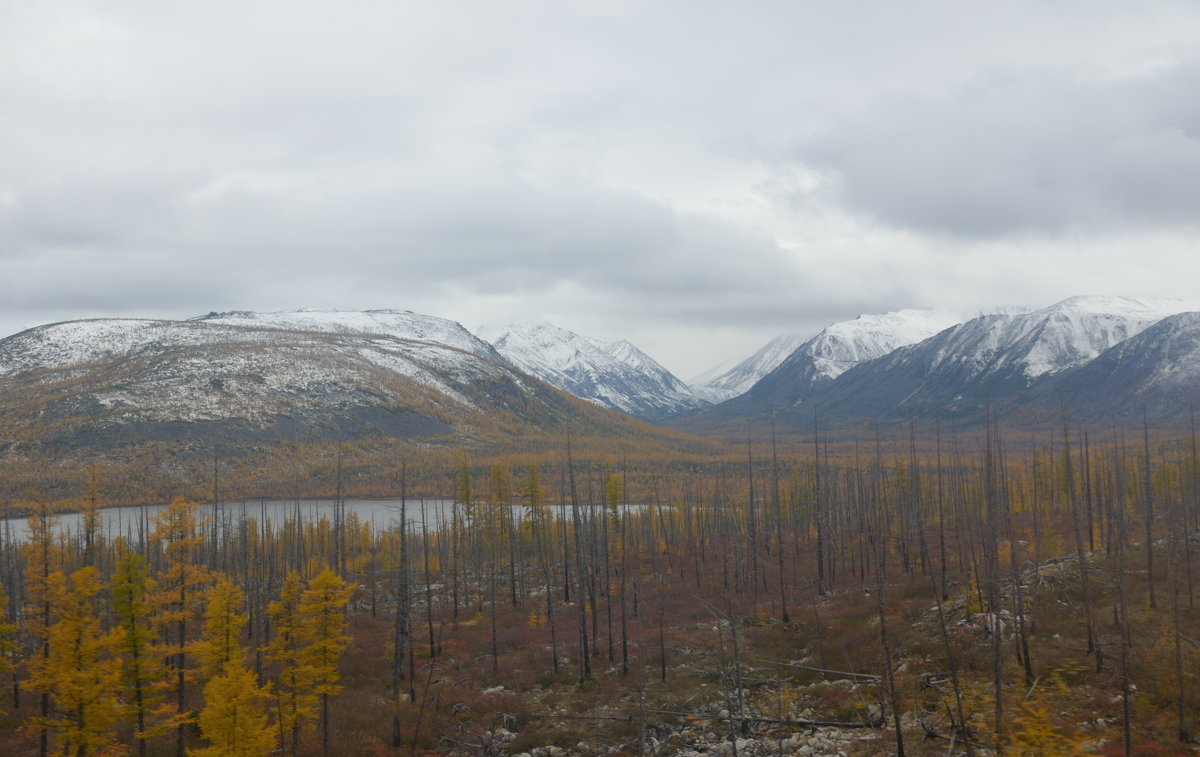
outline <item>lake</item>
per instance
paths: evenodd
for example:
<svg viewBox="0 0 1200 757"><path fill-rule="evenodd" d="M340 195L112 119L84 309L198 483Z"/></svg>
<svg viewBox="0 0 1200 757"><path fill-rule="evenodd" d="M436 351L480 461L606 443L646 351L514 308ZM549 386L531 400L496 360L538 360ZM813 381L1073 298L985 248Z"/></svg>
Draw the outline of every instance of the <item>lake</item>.
<svg viewBox="0 0 1200 757"><path fill-rule="evenodd" d="M303 520L314 522L325 516L332 523L335 506L334 499L302 499L298 500L261 500L198 504L197 511L201 517L211 518L219 509L224 520L236 522L244 516L256 518L260 524L268 521L276 531L286 520L295 518L298 509ZM138 538L138 522L144 518L152 519L166 508L165 504L143 506L109 507L101 509L101 531L108 540L123 535L132 541ZM346 499L342 500L346 515L356 514L360 522L370 522L377 530L400 526L401 499ZM423 507L427 526L431 532L438 530L451 519L453 500L410 498L407 502L407 514L411 530L420 531ZM29 535L28 518L0 519L0 528L6 541L24 541ZM79 535L82 515L78 513L59 514L58 531L70 535ZM523 506L513 505L513 518L522 518L526 512ZM643 505L627 504L620 507L632 511L642 510ZM548 509L554 513L563 507L552 504Z"/></svg>

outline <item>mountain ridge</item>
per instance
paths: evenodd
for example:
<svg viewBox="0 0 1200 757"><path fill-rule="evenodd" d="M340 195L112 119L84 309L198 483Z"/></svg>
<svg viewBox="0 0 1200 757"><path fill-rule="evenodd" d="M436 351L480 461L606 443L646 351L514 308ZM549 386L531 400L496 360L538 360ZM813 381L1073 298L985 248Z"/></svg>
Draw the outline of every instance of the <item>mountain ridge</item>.
<svg viewBox="0 0 1200 757"><path fill-rule="evenodd" d="M142 319L97 319L62 322L23 331L0 342L0 447L48 445L61 448L132 443L143 440L251 443L303 438L331 441L392 436L460 443L490 435L526 435L557 427L571 419L623 433L640 433L625 416L609 415L512 367L485 343L452 321L411 313L370 316L367 331L358 315L298 315L293 311L259 317L243 313L181 321Z"/></svg>
<svg viewBox="0 0 1200 757"><path fill-rule="evenodd" d="M627 340L607 342L581 335L542 320L516 323L477 329L499 354L515 366L565 391L603 406L647 420L669 417L706 405L707 401L695 394L689 387L656 361Z"/></svg>
<svg viewBox="0 0 1200 757"><path fill-rule="evenodd" d="M851 423L936 417L977 423L988 407L1029 423L1067 409L1082 420L1133 419L1137 407L1156 420L1178 419L1200 391L1200 306L1180 300L1080 296L1047 306L982 315L941 328L958 317L944 311L896 311L834 323L800 345L743 394L714 406L626 339L603 343L544 322L469 331L457 322L402 310L230 311L179 321L160 319L87 319L46 324L0 340L0 449L39 443L62 447L155 440L222 439L243 444L303 438L330 440L398 437L452 445L482 438L519 438L576 422L597 424L617 434L652 435L637 417L696 434L769 414L796 420L817 414L830 422ZM757 352L759 367L785 351L790 338L774 339Z"/></svg>
<svg viewBox="0 0 1200 757"><path fill-rule="evenodd" d="M921 340L956 322L960 316L946 311L908 309L881 314L864 314L852 319L831 324L801 345L742 394L726 401L707 412L715 418L726 418L743 415L751 415L781 408L793 408L807 401L820 386L833 381L855 365L890 353L901 346Z"/></svg>
<svg viewBox="0 0 1200 757"><path fill-rule="evenodd" d="M1046 376L1083 365L1108 349L1145 329L1188 303L1105 297L1073 297L1027 313L985 315L965 321L916 344L904 346L888 354L848 370L840 379L819 390L812 399L832 415L877 417L904 417L941 412L958 417L980 412L988 404L1016 397Z"/></svg>

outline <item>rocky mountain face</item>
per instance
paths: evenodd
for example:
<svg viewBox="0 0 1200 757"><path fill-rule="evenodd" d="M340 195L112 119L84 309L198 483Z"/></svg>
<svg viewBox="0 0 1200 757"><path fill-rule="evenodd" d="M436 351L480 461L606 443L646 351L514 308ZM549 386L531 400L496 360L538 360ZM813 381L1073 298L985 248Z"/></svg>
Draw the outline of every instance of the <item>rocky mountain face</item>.
<svg viewBox="0 0 1200 757"><path fill-rule="evenodd" d="M730 368L725 364L716 366L689 381L689 385L694 393L714 403L725 401L744 393L802 346L806 341L803 337L792 335L781 335L775 337L753 354Z"/></svg>
<svg viewBox="0 0 1200 757"><path fill-rule="evenodd" d="M516 367L576 396L608 408L621 411L640 418L651 420L674 416L707 405L708 401L698 396L685 384L663 367L628 341L602 342L541 321L479 330L499 354Z"/></svg>
<svg viewBox="0 0 1200 757"><path fill-rule="evenodd" d="M681 425L695 431L737 418L777 414L810 420L814 414L836 421L919 418L980 418L987 407L1028 419L1057 417L1065 405L1078 420L1097 421L1142 410L1157 420L1177 419L1200 386L1200 355L1191 350L1199 328L1190 312L1197 303L1117 297L1074 297L1038 310L986 315L955 324L918 310L861 318L832 326L804 345L742 395L691 418Z"/></svg>
<svg viewBox="0 0 1200 757"><path fill-rule="evenodd" d="M1060 401L1073 418L1088 422L1114 422L1135 425L1144 418L1152 423L1189 418L1200 396L1200 312L1185 312L1166 317L1135 335L1113 346L1079 367L1060 373L1037 388L1033 399L1048 409Z"/></svg>
<svg viewBox="0 0 1200 757"><path fill-rule="evenodd" d="M140 440L219 440L233 443L285 439L336 440L391 436L414 437L467 436L545 428L587 410L587 406L516 370L487 344L452 321L400 311L343 312L303 311L288 313L226 313L185 321L110 319L67 322L35 328L0 341L0 447L31 442L63 447Z"/></svg>
<svg viewBox="0 0 1200 757"><path fill-rule="evenodd" d="M1049 377L1086 364L1107 349L1126 340L1186 305L1181 302L1157 301L1112 297L1075 297L1041 309L1019 314L984 315L954 326L916 344L900 348L884 356L852 368L817 392L811 399L823 412L837 416L888 417L966 416L981 412L988 404L1031 402L1035 395L1026 392Z"/></svg>
<svg viewBox="0 0 1200 757"><path fill-rule="evenodd" d="M834 380L853 367L891 353L900 347L923 340L962 320L954 313L926 310L903 310L877 315L862 315L852 320L834 323L803 343L744 393L715 409L715 413L723 417L758 414L779 409L791 409L805 403L824 385Z"/></svg>

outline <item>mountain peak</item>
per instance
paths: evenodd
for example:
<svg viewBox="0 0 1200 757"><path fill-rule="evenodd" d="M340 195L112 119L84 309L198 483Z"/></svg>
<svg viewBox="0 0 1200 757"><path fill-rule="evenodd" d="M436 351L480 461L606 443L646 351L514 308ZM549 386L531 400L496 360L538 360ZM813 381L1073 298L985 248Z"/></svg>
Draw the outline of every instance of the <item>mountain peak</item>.
<svg viewBox="0 0 1200 757"><path fill-rule="evenodd" d="M1200 308L1200 302L1191 302L1179 299L1161 298L1145 298L1108 295L1079 295L1066 298L1037 312L1045 312L1112 315L1143 314L1157 314L1160 318L1177 313Z"/></svg>
<svg viewBox="0 0 1200 757"><path fill-rule="evenodd" d="M753 354L730 367L727 362L711 368L693 379L689 382L694 392L714 402L720 402L742 394L782 362L804 343L804 338L796 335L779 335L774 337Z"/></svg>
<svg viewBox="0 0 1200 757"><path fill-rule="evenodd" d="M677 414L706 404L675 376L627 340L607 342L578 334L543 320L477 329L491 342L498 353L518 367L565 391L598 404L644 418L657 418Z"/></svg>

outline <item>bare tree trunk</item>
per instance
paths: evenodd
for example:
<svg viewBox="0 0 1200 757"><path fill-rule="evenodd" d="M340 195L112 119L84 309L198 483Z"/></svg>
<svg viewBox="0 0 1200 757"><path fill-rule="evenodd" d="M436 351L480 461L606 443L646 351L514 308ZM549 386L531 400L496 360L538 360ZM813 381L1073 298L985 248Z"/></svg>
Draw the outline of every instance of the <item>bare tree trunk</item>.
<svg viewBox="0 0 1200 757"><path fill-rule="evenodd" d="M1180 590L1178 578L1176 536L1187 538L1186 531L1182 534L1173 534L1169 542L1168 553L1169 568L1168 572L1170 584L1172 588L1172 605L1174 648L1174 667L1177 690L1178 737L1181 743L1190 743L1192 739L1186 721L1185 680L1182 657L1181 605Z"/></svg>
<svg viewBox="0 0 1200 757"><path fill-rule="evenodd" d="M620 517L621 558L620 571L620 595L621 629L622 675L628 675L629 671L628 615L627 595L628 577L628 563L627 552L628 548L627 535L627 522L628 514L627 510L622 510Z"/></svg>
<svg viewBox="0 0 1200 757"><path fill-rule="evenodd" d="M1152 530L1154 516L1151 461L1149 451L1148 426L1144 409L1143 418L1143 478L1144 500L1144 529L1149 606L1152 610L1157 608L1155 586L1154 563L1153 559L1154 549Z"/></svg>
<svg viewBox="0 0 1200 757"><path fill-rule="evenodd" d="M568 430L567 441L568 473L570 488L572 519L574 534L577 581L576 601L577 605L580 663L580 684L592 678L587 630L587 599L583 559L582 530L571 449L571 437Z"/></svg>
<svg viewBox="0 0 1200 757"><path fill-rule="evenodd" d="M747 472L748 482L747 521L751 562L752 612L757 613L760 605L759 571L757 508L755 500L754 475L754 469L751 440L747 429Z"/></svg>
<svg viewBox="0 0 1200 757"><path fill-rule="evenodd" d="M407 506L406 487L407 477L406 462L401 461L401 494L399 543L399 562L396 579L396 604L393 635L394 656L392 674L393 715L391 747L399 749L402 745L400 708L402 683L404 677L403 667L408 644L409 612L409 583L407 541Z"/></svg>
<svg viewBox="0 0 1200 757"><path fill-rule="evenodd" d="M817 591L818 595L823 597L826 593L825 554L824 509L821 475L821 465L819 427L816 414L814 412L814 508L816 535Z"/></svg>
<svg viewBox="0 0 1200 757"><path fill-rule="evenodd" d="M996 431L989 407L988 414L985 459L985 504L987 527L985 546L988 613L992 644L992 661L994 708L994 722L997 754L1003 754L1004 732L1001 654L1002 630L999 567L999 551L998 514L999 502L995 442Z"/></svg>
<svg viewBox="0 0 1200 757"><path fill-rule="evenodd" d="M772 496L774 505L776 521L776 547L778 567L778 577L781 620L785 623L790 621L787 606L787 598L783 539L784 535L784 521L781 501L774 415L772 415L771 423L772 445Z"/></svg>
<svg viewBox="0 0 1200 757"><path fill-rule="evenodd" d="M1063 417L1064 446L1063 459L1065 469L1067 493L1073 526L1077 560L1079 568L1085 615L1088 654L1096 657L1097 672L1099 672L1101 661L1097 648L1096 636L1088 558L1085 552L1079 506L1076 494L1068 427L1064 410Z"/></svg>

